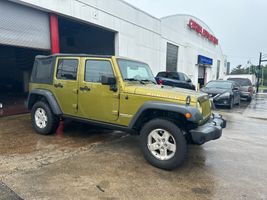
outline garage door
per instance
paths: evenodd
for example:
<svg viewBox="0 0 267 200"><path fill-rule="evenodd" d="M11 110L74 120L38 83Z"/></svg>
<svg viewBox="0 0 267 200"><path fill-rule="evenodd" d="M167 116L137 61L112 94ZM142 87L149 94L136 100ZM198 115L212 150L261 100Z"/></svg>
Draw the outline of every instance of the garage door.
<svg viewBox="0 0 267 200"><path fill-rule="evenodd" d="M0 15L1 13L0 22L0 44L18 46L23 47L27 47L39 49L50 49L50 36L49 19L48 14L37 10L20 5L13 3L5 1L0 1Z"/></svg>

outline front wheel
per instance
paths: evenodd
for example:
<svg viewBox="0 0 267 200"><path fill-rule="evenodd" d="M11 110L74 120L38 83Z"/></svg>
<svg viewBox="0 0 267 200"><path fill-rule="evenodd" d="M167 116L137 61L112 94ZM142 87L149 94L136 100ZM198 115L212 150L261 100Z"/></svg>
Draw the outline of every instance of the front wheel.
<svg viewBox="0 0 267 200"><path fill-rule="evenodd" d="M234 105L234 101L233 97L231 97L228 108L231 109L232 109Z"/></svg>
<svg viewBox="0 0 267 200"><path fill-rule="evenodd" d="M50 108L48 104L42 101L38 101L40 102L35 103L33 107L32 106L31 114L32 124L37 133L44 135L46 135L54 133L58 125L59 121L58 117L54 115Z"/></svg>
<svg viewBox="0 0 267 200"><path fill-rule="evenodd" d="M241 100L240 96L239 99L237 103L235 104L239 106L240 106Z"/></svg>
<svg viewBox="0 0 267 200"><path fill-rule="evenodd" d="M142 150L145 158L149 163L156 167L167 170L172 170L176 168L183 163L186 155L187 149L187 143L185 138L180 129L173 123L167 120L161 119L154 119L145 124L140 133L141 145Z"/></svg>

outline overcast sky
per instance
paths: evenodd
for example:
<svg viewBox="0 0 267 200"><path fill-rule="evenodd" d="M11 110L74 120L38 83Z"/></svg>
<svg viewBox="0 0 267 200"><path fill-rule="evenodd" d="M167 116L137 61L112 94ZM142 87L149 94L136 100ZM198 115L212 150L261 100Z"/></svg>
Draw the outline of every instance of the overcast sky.
<svg viewBox="0 0 267 200"><path fill-rule="evenodd" d="M217 38L218 38L224 54L228 56L228 61L230 61L232 68L241 63L245 67L250 59L252 64L258 65L259 55L261 51L267 54L267 0L124 0L129 3L145 11L158 18L173 14L189 14L197 17L204 21L212 30Z"/></svg>

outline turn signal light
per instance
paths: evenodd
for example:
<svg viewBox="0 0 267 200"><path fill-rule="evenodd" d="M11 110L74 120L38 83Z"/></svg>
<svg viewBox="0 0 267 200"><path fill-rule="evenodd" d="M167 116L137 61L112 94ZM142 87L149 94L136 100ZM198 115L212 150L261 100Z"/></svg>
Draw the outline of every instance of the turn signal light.
<svg viewBox="0 0 267 200"><path fill-rule="evenodd" d="M192 117L191 113L186 113L185 116L188 120L189 119Z"/></svg>

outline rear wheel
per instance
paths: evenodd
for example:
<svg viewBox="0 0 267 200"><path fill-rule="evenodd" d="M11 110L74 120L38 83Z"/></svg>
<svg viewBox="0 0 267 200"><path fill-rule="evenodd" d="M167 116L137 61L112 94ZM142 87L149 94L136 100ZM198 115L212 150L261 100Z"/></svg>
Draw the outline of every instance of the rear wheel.
<svg viewBox="0 0 267 200"><path fill-rule="evenodd" d="M42 101L38 101L40 102L35 103L31 111L31 116L32 124L37 133L44 135L46 135L54 133L58 125L59 121L58 117L53 114L48 104Z"/></svg>
<svg viewBox="0 0 267 200"><path fill-rule="evenodd" d="M148 122L142 129L140 135L141 142L141 146L145 159L151 164L156 167L167 170L172 170L176 168L183 163L186 155L187 149L187 144L184 136L183 135L181 130L173 123L167 120L163 119L155 119Z"/></svg>

